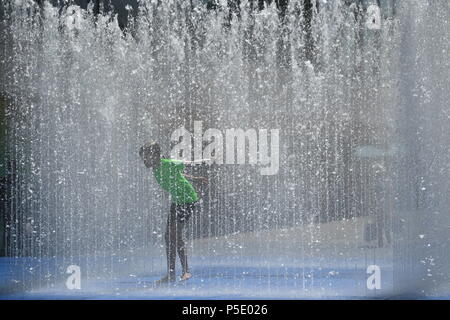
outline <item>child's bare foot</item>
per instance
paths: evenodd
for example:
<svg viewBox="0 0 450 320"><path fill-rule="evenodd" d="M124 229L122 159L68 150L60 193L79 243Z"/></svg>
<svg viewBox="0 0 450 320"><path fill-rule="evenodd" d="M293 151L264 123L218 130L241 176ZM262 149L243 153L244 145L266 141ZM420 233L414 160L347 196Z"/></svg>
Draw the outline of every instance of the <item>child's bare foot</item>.
<svg viewBox="0 0 450 320"><path fill-rule="evenodd" d="M158 285L166 284L170 282L174 282L175 281L175 277L173 276L167 275L165 276L159 280L156 281L155 284Z"/></svg>
<svg viewBox="0 0 450 320"><path fill-rule="evenodd" d="M181 276L180 281L185 281L191 278L192 276L193 275L189 272L186 272Z"/></svg>

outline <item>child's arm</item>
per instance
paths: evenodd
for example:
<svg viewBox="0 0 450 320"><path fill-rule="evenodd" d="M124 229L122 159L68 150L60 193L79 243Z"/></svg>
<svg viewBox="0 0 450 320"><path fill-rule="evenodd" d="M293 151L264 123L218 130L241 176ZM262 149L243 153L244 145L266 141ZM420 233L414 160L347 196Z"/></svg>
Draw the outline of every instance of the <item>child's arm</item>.
<svg viewBox="0 0 450 320"><path fill-rule="evenodd" d="M177 160L180 162L186 165L190 165L203 164L211 164L211 159L200 159L191 161L187 160Z"/></svg>
<svg viewBox="0 0 450 320"><path fill-rule="evenodd" d="M208 181L209 180L205 177L196 176L192 176L187 174L184 174L185 177L189 179L195 180L199 180L200 182L207 183Z"/></svg>

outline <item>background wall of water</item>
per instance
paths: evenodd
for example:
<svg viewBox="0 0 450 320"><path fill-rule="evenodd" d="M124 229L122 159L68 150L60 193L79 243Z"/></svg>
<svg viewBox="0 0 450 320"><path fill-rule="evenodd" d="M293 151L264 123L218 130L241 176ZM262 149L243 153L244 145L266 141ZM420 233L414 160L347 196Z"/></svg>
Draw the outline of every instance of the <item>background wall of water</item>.
<svg viewBox="0 0 450 320"><path fill-rule="evenodd" d="M382 1L382 30L368 29L365 13L370 1L358 5L350 1L314 2L292 1L284 9L272 4L260 9L252 2L242 1L239 10L220 5L213 10L207 6L184 1L140 2L126 32L120 29L116 18L92 5L86 10L67 5L57 8L45 1L41 6L29 0L3 3L2 93L9 103L6 109L8 184L6 254L15 257L59 257L68 263L84 256L116 255L128 263L139 249L148 252L147 270L152 270L160 257L169 197L162 193L136 154L139 146L150 139L158 140L167 154L173 145L169 139L172 132L182 125L192 132L194 121L203 121L203 128L280 129L280 172L273 176L261 176L259 167L247 165L216 165L193 168L190 172L209 177L208 185L196 185L203 198L201 209L189 224L188 237L206 239L253 232L257 240L251 255L269 260L278 256L285 260L313 256L317 264L336 263L335 256L363 257L364 263L393 264L398 287L412 279L422 278L436 255L444 257L446 232L441 225L449 217L446 202L448 163L448 76L448 37L438 31L449 18L445 1L396 6L391 1ZM381 237L385 249L366 247L367 225L382 227L387 231ZM282 232L310 225L307 239L287 239ZM91 262L93 267L111 274L120 266L100 258ZM330 235L326 250L318 250L314 245ZM229 243L236 247L234 259L245 259L238 243ZM334 221L340 221L337 225L322 232L320 227ZM434 234L432 249L424 242ZM444 269L442 259L433 276ZM343 225L350 225L353 232L344 231ZM433 19L433 12L439 13L442 19ZM287 250L288 244L301 250ZM207 245L206 255L214 249ZM394 247L388 241L393 237Z"/></svg>
<svg viewBox="0 0 450 320"><path fill-rule="evenodd" d="M450 127L449 110L449 37L448 33L439 31L448 28L450 9L447 1L417 1L402 5L401 16L402 26L401 54L399 92L401 98L398 113L397 136L399 141L403 146L403 151L399 158L397 174L398 206L398 213L406 223L405 228L398 239L394 254L398 273L394 276L398 281L397 288L402 289L405 282L415 283L417 287L426 287L434 291L448 283L449 267L448 244L450 214L447 194L449 190L449 142L448 135Z"/></svg>

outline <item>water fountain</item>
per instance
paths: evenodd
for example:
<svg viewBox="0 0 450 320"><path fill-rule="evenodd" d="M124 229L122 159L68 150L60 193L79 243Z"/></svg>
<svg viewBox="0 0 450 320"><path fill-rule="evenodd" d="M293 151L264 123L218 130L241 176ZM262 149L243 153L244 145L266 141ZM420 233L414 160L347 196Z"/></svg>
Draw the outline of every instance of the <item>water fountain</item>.
<svg viewBox="0 0 450 320"><path fill-rule="evenodd" d="M448 36L439 32L442 23L448 26L449 10L445 1L409 1L407 5L392 1L289 1L284 4L259 1L213 2L141 0L122 9L119 17L99 2L66 2L61 6L47 1L18 0L2 3L2 92L7 124L5 170L6 254L15 265L12 289L75 294L63 286L68 265L80 265L84 294L135 294L147 297L185 296L206 297L220 288L222 297L233 297L239 292L250 297L297 297L374 296L422 292L418 289L445 275L445 229L449 216L445 192L448 188L448 95ZM257 165L216 164L192 167L188 171L209 176L209 185L196 185L202 197L201 207L188 226L188 241L195 277L189 287L158 291L144 289L164 270L163 235L170 197L162 193L138 157L138 148L150 139L159 141L167 155L176 142L169 140L173 131L182 126L193 132L195 121L224 132L228 128L280 130L280 168L276 175L262 176ZM374 290L366 285L368 266L379 266L383 275L380 289ZM416 22L418 16L426 25Z"/></svg>

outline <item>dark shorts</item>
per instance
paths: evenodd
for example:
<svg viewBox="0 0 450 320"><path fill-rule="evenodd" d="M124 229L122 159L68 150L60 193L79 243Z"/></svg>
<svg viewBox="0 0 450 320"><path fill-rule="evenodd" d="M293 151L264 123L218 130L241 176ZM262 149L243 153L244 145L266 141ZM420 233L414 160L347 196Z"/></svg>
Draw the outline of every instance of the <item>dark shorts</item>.
<svg viewBox="0 0 450 320"><path fill-rule="evenodd" d="M179 223L183 223L187 222L194 211L195 209L196 203L179 204L179 205L172 203L170 210L171 212L171 216L174 215Z"/></svg>

